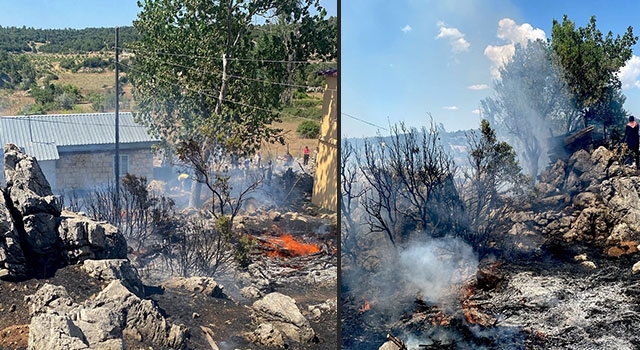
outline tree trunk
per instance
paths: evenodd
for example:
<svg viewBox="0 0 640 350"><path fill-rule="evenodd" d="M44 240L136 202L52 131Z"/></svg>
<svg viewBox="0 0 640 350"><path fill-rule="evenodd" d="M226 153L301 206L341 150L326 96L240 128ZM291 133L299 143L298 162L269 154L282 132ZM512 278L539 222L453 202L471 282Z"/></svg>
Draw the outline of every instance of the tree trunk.
<svg viewBox="0 0 640 350"><path fill-rule="evenodd" d="M189 207L192 208L200 208L202 204L201 201L202 181L201 177L197 174L196 174L192 182L191 188L191 192L189 202Z"/></svg>

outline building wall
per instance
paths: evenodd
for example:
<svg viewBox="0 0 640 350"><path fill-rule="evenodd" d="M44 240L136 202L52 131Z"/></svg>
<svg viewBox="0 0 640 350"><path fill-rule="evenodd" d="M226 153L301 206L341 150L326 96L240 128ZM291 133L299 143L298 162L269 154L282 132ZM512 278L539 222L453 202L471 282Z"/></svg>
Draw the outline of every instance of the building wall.
<svg viewBox="0 0 640 350"><path fill-rule="evenodd" d="M111 151L107 152L88 152L68 153L60 154L60 158L56 164L56 190L60 191L76 189L77 190L90 190L98 186L103 186L113 182L114 176L114 152ZM144 176L151 181L153 174L153 157L151 149L140 149L136 150L121 150L119 155L128 155L129 159L129 173L139 176Z"/></svg>
<svg viewBox="0 0 640 350"><path fill-rule="evenodd" d="M323 112L318 149L318 153L316 161L317 166L314 178L314 187L312 197L312 203L324 208L337 212L337 201L338 155L337 148L338 144L337 117L337 77L333 76L326 76L327 82L323 98Z"/></svg>
<svg viewBox="0 0 640 350"><path fill-rule="evenodd" d="M55 188L56 184L56 160L48 160L44 161L38 161L38 164L54 192L57 189Z"/></svg>

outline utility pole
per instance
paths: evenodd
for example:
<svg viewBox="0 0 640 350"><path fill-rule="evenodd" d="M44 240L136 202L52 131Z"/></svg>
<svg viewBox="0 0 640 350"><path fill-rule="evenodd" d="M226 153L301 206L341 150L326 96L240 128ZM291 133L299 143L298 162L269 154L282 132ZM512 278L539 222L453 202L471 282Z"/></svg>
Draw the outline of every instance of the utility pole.
<svg viewBox="0 0 640 350"><path fill-rule="evenodd" d="M120 195L119 186L120 169L119 146L119 77L119 48L118 27L115 27L115 157L114 161L115 183L115 195L114 199L116 219L119 223L120 212L119 201L119 193Z"/></svg>

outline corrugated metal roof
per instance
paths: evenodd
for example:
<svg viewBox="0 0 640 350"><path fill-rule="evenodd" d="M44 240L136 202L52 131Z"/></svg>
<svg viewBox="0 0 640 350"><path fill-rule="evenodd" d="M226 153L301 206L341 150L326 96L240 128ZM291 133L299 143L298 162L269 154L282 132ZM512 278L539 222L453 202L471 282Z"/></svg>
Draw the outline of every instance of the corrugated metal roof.
<svg viewBox="0 0 640 350"><path fill-rule="evenodd" d="M0 117L0 141L2 146L10 142L25 148L25 152L34 156L39 160L50 160L59 158L57 146L82 146L115 144L115 113L102 113L98 114L33 115L29 116L6 116ZM121 112L119 114L120 144L128 144L158 141L148 134L145 127L134 122L132 112Z"/></svg>

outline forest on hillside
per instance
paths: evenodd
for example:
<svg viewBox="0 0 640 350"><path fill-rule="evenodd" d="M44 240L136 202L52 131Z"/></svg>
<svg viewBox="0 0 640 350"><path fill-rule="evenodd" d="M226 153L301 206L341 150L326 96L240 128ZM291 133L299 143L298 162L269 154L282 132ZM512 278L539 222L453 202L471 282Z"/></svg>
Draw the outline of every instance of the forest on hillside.
<svg viewBox="0 0 640 350"><path fill-rule="evenodd" d="M39 29L24 27L4 27L0 26L0 51L4 51L16 53L32 52L53 53L80 53L97 52L107 50L113 50L114 44L114 28L56 29ZM119 39L122 44L127 44L137 39L137 34L133 26L119 27Z"/></svg>
<svg viewBox="0 0 640 350"><path fill-rule="evenodd" d="M111 101L114 95L111 77L105 74L114 70L115 28L57 29L39 29L24 27L0 27L0 109L11 109L14 114L42 114L76 109L85 111L90 106L89 110L103 112L113 108ZM261 25L248 25L247 38L253 38L253 42L263 49L272 49L282 56L277 59L298 60L309 60L308 64L290 64L287 69L291 75L285 84L301 87L324 87L324 78L316 73L336 66L326 62L334 59L337 55L337 37L327 33L337 33L337 20L335 16L320 20L314 19L303 24L313 28L312 45L305 45L322 51L322 57L302 56L298 47L288 47L289 53L281 52L288 32L310 31L301 24L280 24L268 21ZM153 52L132 52L134 44L142 38L133 26L119 28L119 45L123 50L120 62L121 80L125 90L128 81L127 76L132 57L142 54L149 55ZM306 89L298 88L296 95L290 88L287 102L283 108L283 113L319 120L321 110L315 107L318 102L304 98ZM161 57L165 61L173 61L175 57ZM20 91L27 92L28 100L24 99ZM275 37L281 38L282 43L276 45ZM129 92L126 100L133 99ZM87 105L81 108L77 104ZM210 70L218 69L212 66ZM206 67L197 67L201 70Z"/></svg>

